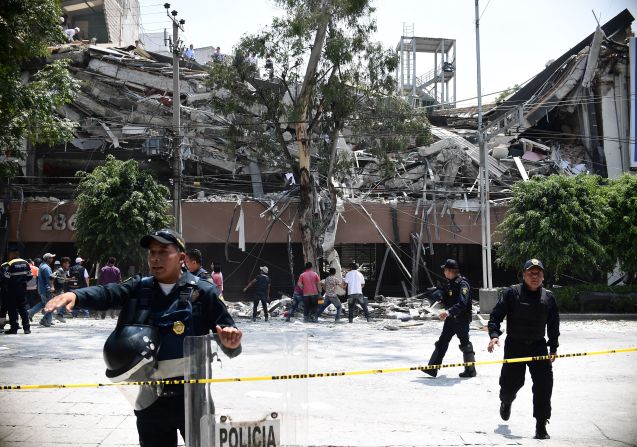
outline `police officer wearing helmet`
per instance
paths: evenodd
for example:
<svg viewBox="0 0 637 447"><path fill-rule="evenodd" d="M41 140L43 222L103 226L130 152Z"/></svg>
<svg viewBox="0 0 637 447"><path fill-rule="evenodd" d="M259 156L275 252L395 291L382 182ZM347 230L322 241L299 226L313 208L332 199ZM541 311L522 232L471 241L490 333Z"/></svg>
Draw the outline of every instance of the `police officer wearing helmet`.
<svg viewBox="0 0 637 447"><path fill-rule="evenodd" d="M59 295L46 304L49 311L63 305L71 310L75 304L105 310L118 305L122 307L116 328L106 342L104 348L104 357L107 368L106 375L114 381L133 380L182 379L184 372L183 341L187 335L204 335L213 330L223 351L232 358L241 352L242 332L237 329L223 302L219 300L216 286L207 281L202 281L188 271L182 272L181 266L184 260L186 248L184 239L175 231L163 229L143 237L139 243L147 250L147 260L152 276L142 278L138 275L122 283L90 287ZM141 386L135 406L140 446L177 446L177 429L185 437L184 385L164 385L163 387Z"/></svg>
<svg viewBox="0 0 637 447"><path fill-rule="evenodd" d="M507 317L507 336L504 346L504 359L512 358L542 356L548 355L547 345L551 355L555 355L559 344L559 314L555 298L551 292L542 287L544 276L544 268L542 262L537 259L529 259L523 266L523 282L509 288L494 307L488 325L490 340L487 350L491 353L499 343L499 337L502 333L500 323ZM536 419L536 439L549 439L546 425L551 416L551 399L553 384L552 360L532 361L533 362L503 364L500 377L500 414L503 420L509 420L513 400L524 383L526 368L528 366L533 384L533 415ZM548 341L544 339L547 334Z"/></svg>
<svg viewBox="0 0 637 447"><path fill-rule="evenodd" d="M447 281L441 291L444 310L440 312L439 318L444 321L443 329L439 339L435 344L435 349L429 361L429 365L440 365L446 353L452 337L456 335L460 342L459 347L463 354L464 362L475 362L475 354L469 338L469 327L472 316L471 309L470 286L466 278L459 274L459 266L456 260L448 259L441 267ZM461 377L476 377L475 366L466 366L464 371L458 375ZM434 377L437 377L438 369L424 370L424 372Z"/></svg>

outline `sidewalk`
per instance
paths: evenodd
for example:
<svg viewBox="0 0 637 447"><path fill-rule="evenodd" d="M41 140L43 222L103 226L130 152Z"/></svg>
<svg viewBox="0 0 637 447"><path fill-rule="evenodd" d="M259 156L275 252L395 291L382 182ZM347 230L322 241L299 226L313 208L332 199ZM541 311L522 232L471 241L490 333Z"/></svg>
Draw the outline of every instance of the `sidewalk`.
<svg viewBox="0 0 637 447"><path fill-rule="evenodd" d="M504 423L498 416L499 365L479 367L476 379L458 379L459 368L442 369L436 380L418 372L353 376L290 381L248 382L212 384L218 414L235 415L236 420L250 412L278 411L283 415L282 430L293 430L296 442L302 445L362 446L469 445L498 446L512 445L533 446L637 446L635 415L637 404L637 353L558 359L554 365L553 417L548 428L551 441L534 441L530 376L514 404L511 419ZM383 330L384 321L334 324L326 319L319 324L286 323L282 321L249 323L240 319L237 323L245 333L243 354L232 360L224 358L221 369L216 369L216 377L248 377L295 372L332 372L413 366L426 363L441 328L441 322L427 321L422 326L394 331ZM112 386L106 388L0 391L0 446L115 446L138 445L133 410L121 390ZM67 383L105 382L101 348L116 321L76 319L50 328L34 327L32 335L0 336L0 384ZM563 321L559 354L630 347L637 345L637 322L607 321ZM478 361L502 359L502 348L495 354L487 354L488 335L480 330L470 332ZM286 396L292 396L303 409L294 426L285 417ZM462 356L453 339L444 363L461 363ZM295 348L287 355L281 341L288 334ZM306 364L305 371L294 368Z"/></svg>

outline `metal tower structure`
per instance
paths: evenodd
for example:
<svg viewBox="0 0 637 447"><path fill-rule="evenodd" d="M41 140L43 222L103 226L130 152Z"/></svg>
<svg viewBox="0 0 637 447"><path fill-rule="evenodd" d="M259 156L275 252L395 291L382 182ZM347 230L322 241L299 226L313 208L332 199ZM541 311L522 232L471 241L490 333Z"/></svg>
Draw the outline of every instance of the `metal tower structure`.
<svg viewBox="0 0 637 447"><path fill-rule="evenodd" d="M397 71L398 87L398 94L404 97L414 107L430 106L437 106L441 108L455 108L456 94L456 39L420 37L414 36L414 25L403 24L403 32L396 49L399 53L400 61ZM418 74L416 67L418 53L433 54L433 68L423 74Z"/></svg>

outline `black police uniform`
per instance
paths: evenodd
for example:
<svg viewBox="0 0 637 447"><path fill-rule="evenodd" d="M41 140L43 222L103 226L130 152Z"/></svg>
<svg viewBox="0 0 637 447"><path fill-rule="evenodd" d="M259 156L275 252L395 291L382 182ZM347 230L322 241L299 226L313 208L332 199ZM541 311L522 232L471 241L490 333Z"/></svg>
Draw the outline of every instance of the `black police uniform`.
<svg viewBox="0 0 637 447"><path fill-rule="evenodd" d="M198 267L200 268L195 272L192 272L193 275L205 280L211 281L212 278L211 277L210 273L202 267Z"/></svg>
<svg viewBox="0 0 637 447"><path fill-rule="evenodd" d="M214 284L200 280L189 272L183 272L181 276L169 294L165 295L154 277L143 278L136 276L120 284L112 284L97 286L76 290L77 304L99 310L104 310L121 305L122 309L117 323L118 327L139 321L141 315L147 315L146 323L158 328L160 336L160 347L157 359L157 369L152 378L182 378L184 369L183 348L184 337L191 335L204 335L215 330L216 325L223 327L236 326L225 305L218 297L218 290ZM143 405L136 405L137 425L141 446L177 446L177 429L185 437L184 385L165 385L160 395ZM222 350L231 358L241 353L241 347L231 350L221 346Z"/></svg>
<svg viewBox="0 0 637 447"><path fill-rule="evenodd" d="M466 278L460 275L452 280L447 280L447 284L442 289L442 304L449 314L444 322L443 329L438 341L435 344L435 349L429 361L429 365L437 365L441 364L453 336L456 335L460 342L459 348L463 353L464 362L475 362L475 354L472 345L469 339L469 327L472 317L471 310L470 285ZM472 377L476 375L474 366L465 367L465 371L461 373L461 377ZM434 369L424 371L428 374L435 377L438 371Z"/></svg>
<svg viewBox="0 0 637 447"><path fill-rule="evenodd" d="M3 297L6 301L10 325L10 329L4 332L7 334L16 334L19 328L18 319L18 314L22 321L22 326L25 333L30 333L30 325L27 308L26 293L27 282L32 279L31 268L27 261L17 258L4 263L0 266L1 274L0 276L3 283Z"/></svg>
<svg viewBox="0 0 637 447"><path fill-rule="evenodd" d="M523 282L508 289L498 302L491 313L488 325L490 339L502 335L499 324L507 317L507 335L504 346L504 359L548 355L547 346L551 347L550 352L555 353L559 345L559 314L555 298L551 292L541 287L532 293ZM511 404L525 381L526 366L528 366L533 383L533 416L539 421L551 418L551 399L553 383L552 363L548 360L525 363L502 364L500 380L500 399L503 404ZM548 341L545 340L545 330L548 336Z"/></svg>

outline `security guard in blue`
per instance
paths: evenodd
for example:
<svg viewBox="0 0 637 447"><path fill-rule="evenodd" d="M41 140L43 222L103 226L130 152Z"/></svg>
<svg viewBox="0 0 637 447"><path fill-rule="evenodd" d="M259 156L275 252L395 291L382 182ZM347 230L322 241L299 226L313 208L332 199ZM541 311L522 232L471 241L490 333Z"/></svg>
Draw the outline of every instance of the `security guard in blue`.
<svg viewBox="0 0 637 447"><path fill-rule="evenodd" d="M502 333L499 324L507 317L507 335L504 347L504 359L548 355L547 345L551 355L556 354L559 343L559 313L554 295L542 286L544 278L544 267L539 259L530 259L523 266L523 282L509 288L498 302L491 313L488 325L490 340L487 349L491 354L499 343L499 337ZM533 362L503 364L500 377L500 417L507 422L510 416L512 403L525 380L526 367L528 366L533 384L533 415L536 420L535 439L550 439L545 426L551 416L551 399L553 384L552 360L532 361Z"/></svg>
<svg viewBox="0 0 637 447"><path fill-rule="evenodd" d="M471 309L470 286L466 278L460 275L458 262L449 258L441 267L447 282L441 290L442 294L441 301L445 309L439 313L439 318L444 321L443 329L439 339L435 344L435 349L429 361L429 365L440 365L447 351L450 342L455 334L460 342L459 347L463 354L464 362L475 362L475 354L469 338L469 327L472 316ZM459 376L465 378L476 377L475 366L467 366ZM438 372L437 368L423 371L428 375L436 377Z"/></svg>
<svg viewBox="0 0 637 447"><path fill-rule="evenodd" d="M104 357L107 368L106 375L113 381L128 381L170 379L182 379L184 374L183 341L188 334L195 336L208 334L212 330L224 353L233 358L240 353L242 333L235 325L223 302L219 299L216 286L208 281L201 280L187 271L182 272L181 266L184 260L186 248L184 239L176 232L164 229L143 237L140 242L147 251L147 260L152 276L142 278L138 276L119 284L89 287L62 294L49 301L45 309L52 310L64 305L69 311L76 305L104 311L118 305L122 307L116 328L106 341L104 348ZM164 385L163 387L141 386L135 406L140 446L177 446L177 430L185 439L184 385Z"/></svg>
<svg viewBox="0 0 637 447"><path fill-rule="evenodd" d="M3 333L8 334L17 334L19 328L18 317L19 315L22 321L22 328L25 334L30 334L30 323L27 310L26 291L27 282L32 279L31 268L27 261L19 258L19 251L11 246L9 249L9 260L0 266L0 281L2 281L2 286L4 297L7 301L7 307L9 318L10 328Z"/></svg>

